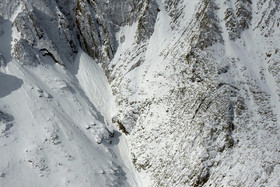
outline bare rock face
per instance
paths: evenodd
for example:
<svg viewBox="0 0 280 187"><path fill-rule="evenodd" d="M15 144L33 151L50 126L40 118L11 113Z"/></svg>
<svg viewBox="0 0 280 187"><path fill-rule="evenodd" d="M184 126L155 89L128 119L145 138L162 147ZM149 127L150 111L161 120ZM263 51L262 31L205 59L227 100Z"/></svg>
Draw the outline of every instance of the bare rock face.
<svg viewBox="0 0 280 187"><path fill-rule="evenodd" d="M107 69L109 61L114 57L118 47L118 43L115 36L116 32L118 32L120 27L131 24L137 21L138 22L137 37L137 43L145 41L152 35L154 26L156 20L158 9L157 4L154 0L138 1L124 0L126 1L95 1L77 0L76 21L79 32L78 35L82 48L92 57L98 59L102 64L106 71Z"/></svg>
<svg viewBox="0 0 280 187"><path fill-rule="evenodd" d="M226 24L227 29L230 39L235 40L236 38L240 38L241 33L246 29L248 29L251 23L252 17L252 9L251 4L252 4L251 0L244 0L242 1L237 1L233 3L230 0L228 3L228 7L225 13L224 21L225 19L226 23L225 26Z"/></svg>
<svg viewBox="0 0 280 187"><path fill-rule="evenodd" d="M0 138L4 137L8 137L9 136L9 132L10 130L13 126L13 118L14 120L13 116L10 115L1 111L0 112Z"/></svg>
<svg viewBox="0 0 280 187"><path fill-rule="evenodd" d="M156 2L157 1L146 0L144 4L141 6L145 7L141 10L141 14L138 21L136 36L136 43L140 44L141 43L146 41L150 38L154 31L154 28L158 12L159 11L160 11Z"/></svg>
<svg viewBox="0 0 280 187"><path fill-rule="evenodd" d="M77 42L75 32L73 32L74 24L71 15L71 9L70 5L66 3L62 4L53 1L49 2L42 2L33 3L29 2L23 3L19 6L20 12L16 17L13 24L19 34L19 39L14 40L13 55L16 59L24 64L40 63L44 63L44 57L52 58L53 62L63 65L72 62L77 51ZM41 10L40 3L44 4L46 8Z"/></svg>

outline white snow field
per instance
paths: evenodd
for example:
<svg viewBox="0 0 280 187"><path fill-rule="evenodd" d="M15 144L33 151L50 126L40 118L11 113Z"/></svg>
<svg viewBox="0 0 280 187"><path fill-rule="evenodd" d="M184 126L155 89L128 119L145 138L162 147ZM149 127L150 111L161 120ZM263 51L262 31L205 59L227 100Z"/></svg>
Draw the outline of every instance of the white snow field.
<svg viewBox="0 0 280 187"><path fill-rule="evenodd" d="M94 186L137 186L139 181L131 170L131 165L125 165L131 161L126 157L121 156L120 149L125 152L126 148L125 141L110 123L111 115L110 111L112 107L110 100L112 96L102 69L88 56L81 50L76 60L78 67L72 67L71 71L76 70L77 74L71 75L63 66L53 63L31 67L24 67L14 60L10 61L6 66L1 68L0 79L0 112L1 117L0 126L1 130L0 139L0 171L2 176L0 180L0 186Z"/></svg>

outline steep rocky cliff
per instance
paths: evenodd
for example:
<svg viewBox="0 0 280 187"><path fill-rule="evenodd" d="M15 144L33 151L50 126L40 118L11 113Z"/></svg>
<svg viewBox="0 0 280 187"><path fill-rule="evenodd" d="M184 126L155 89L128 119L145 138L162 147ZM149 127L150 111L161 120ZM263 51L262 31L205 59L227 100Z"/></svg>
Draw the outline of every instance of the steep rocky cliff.
<svg viewBox="0 0 280 187"><path fill-rule="evenodd" d="M155 15L154 29L149 30L154 34L147 34L148 40L143 40L140 44L137 24L122 28L118 34L120 41L123 34L126 39L119 47L113 59L109 64L111 85L119 110L116 115L129 132L128 138L134 165L140 173L144 173L149 175L154 186L206 186L210 185L239 186L270 186L279 185L279 103L279 45L274 38L279 37L279 5L278 1L220 1L203 0L199 1L157 1L158 11Z"/></svg>
<svg viewBox="0 0 280 187"><path fill-rule="evenodd" d="M75 74L76 59L81 48L101 66L105 72L114 96L116 107L112 112L112 126L119 127L127 138L129 149L128 153L142 180L142 186L280 186L280 179L280 68L280 2L276 0L188 0L107 0L49 1L45 0L35 1L4 0L0 5L1 15L12 32L11 57L25 66L35 66L47 64L51 61L65 67L67 72ZM121 163L112 164L113 170L109 177L115 176ZM109 130L101 135L104 141L110 141ZM117 176L110 184L115 186L122 178ZM98 92L84 92L94 103L94 96L89 96ZM11 123L10 117L3 117L7 124ZM0 59L3 68L9 62ZM124 185L140 185L140 183L120 183ZM0 107L0 116L10 116L2 112ZM9 55L3 55L2 59L9 59ZM110 129L107 124L111 122L107 122L103 128ZM99 78L93 75L93 80Z"/></svg>

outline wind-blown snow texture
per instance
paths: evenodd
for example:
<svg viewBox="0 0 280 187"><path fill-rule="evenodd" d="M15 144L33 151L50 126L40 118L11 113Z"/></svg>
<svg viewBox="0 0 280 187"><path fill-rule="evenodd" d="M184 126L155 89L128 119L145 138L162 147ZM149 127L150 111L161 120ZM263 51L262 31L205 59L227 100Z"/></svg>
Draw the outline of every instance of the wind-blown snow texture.
<svg viewBox="0 0 280 187"><path fill-rule="evenodd" d="M244 186L280 186L280 67L280 4L278 0L141 0L112 1L92 0L62 1L48 0L3 0L0 4L0 127L1 131L0 140L0 182L1 186L56 186Z"/></svg>

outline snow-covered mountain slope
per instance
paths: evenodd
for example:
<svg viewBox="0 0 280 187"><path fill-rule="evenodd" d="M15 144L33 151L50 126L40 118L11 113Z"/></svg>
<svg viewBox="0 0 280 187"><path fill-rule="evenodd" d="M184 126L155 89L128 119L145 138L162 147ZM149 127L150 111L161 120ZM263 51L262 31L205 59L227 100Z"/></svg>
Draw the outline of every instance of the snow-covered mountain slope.
<svg viewBox="0 0 280 187"><path fill-rule="evenodd" d="M76 63L79 67L76 75L71 74L63 67L53 63L35 67L24 67L14 60L10 61L7 66L1 68L1 81L0 85L1 91L1 117L1 160L0 165L2 176L0 182L1 186L91 186L95 184L99 186L135 185L134 177L128 171L118 151L117 142L122 141L119 133L114 131L108 120L110 114L111 102L107 102L110 98L110 92L104 80L105 76L103 71L82 51L77 57ZM83 86L91 79L89 75L96 75L95 79L90 88ZM101 113L106 109L107 113Z"/></svg>
<svg viewBox="0 0 280 187"><path fill-rule="evenodd" d="M150 176L153 182L152 186L276 186L280 186L279 175L280 171L279 116L280 107L279 96L279 64L280 60L278 39L280 35L279 22L279 1L214 1L202 0L200 1L157 1L159 9L153 33L149 39L137 44L137 23L121 28L117 35L120 45L114 57L109 66L112 89L117 98L118 110L117 117L130 133L129 138L130 147L134 163L139 172ZM121 38L126 38L122 44Z"/></svg>
<svg viewBox="0 0 280 187"><path fill-rule="evenodd" d="M0 83L0 186L137 186L139 182L127 155L123 153L127 148L126 142L119 132L115 130L111 123L111 113L114 107L113 99L110 88L103 70L99 67L95 61L73 43L72 47L67 41L67 29L59 30L56 24L60 23L59 17L60 13L59 6L55 5L55 1L35 1L29 5L21 1L13 2L7 1L1 2L0 32L1 54ZM50 10L47 5L57 7Z"/></svg>
<svg viewBox="0 0 280 187"><path fill-rule="evenodd" d="M7 186L21 185L26 186L147 186L280 186L280 74L280 44L280 4L278 0L139 0L116 1L88 0L67 1L63 0L3 0L0 4L0 71L0 114L1 142L0 185ZM121 128L122 134L115 127Z"/></svg>

